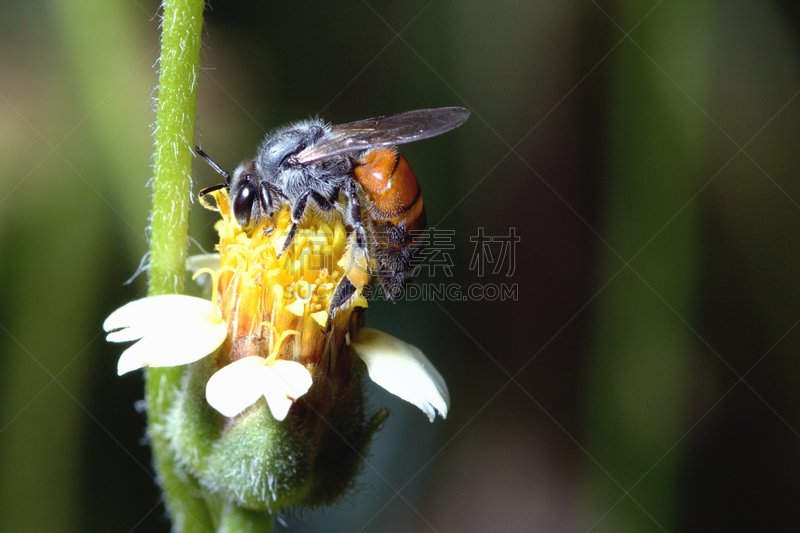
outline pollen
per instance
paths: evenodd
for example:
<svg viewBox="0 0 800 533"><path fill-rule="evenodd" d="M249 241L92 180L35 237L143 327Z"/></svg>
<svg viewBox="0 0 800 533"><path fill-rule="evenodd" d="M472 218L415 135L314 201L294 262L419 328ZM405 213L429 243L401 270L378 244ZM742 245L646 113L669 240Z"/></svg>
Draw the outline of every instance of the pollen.
<svg viewBox="0 0 800 533"><path fill-rule="evenodd" d="M347 268L362 268L366 271L366 264L350 266L347 230L339 212L328 213L324 220L308 209L290 247L279 257L291 225L290 209L286 206L271 219L265 217L247 231L240 227L233 213L227 191L223 189L212 193L222 219L214 226L219 234L220 269L217 274L219 310L228 327L228 337L217 363L222 366L252 355L301 363L313 374L323 366L333 364L336 352L341 350L352 325L352 316L354 308L368 306L362 290L358 290L344 309L338 309L331 319L330 305L337 286L345 276L355 277ZM368 271L357 275L368 276Z"/></svg>

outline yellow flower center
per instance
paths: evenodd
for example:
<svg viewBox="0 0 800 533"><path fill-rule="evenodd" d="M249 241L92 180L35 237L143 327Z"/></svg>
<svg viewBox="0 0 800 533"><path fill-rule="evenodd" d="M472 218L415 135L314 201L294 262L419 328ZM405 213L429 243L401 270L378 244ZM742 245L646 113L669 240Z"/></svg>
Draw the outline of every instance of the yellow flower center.
<svg viewBox="0 0 800 533"><path fill-rule="evenodd" d="M341 350L347 333L351 328L351 313L356 306L367 307L367 302L359 290L344 309L338 310L329 325L330 305L338 284L346 274L349 249L346 228L340 214L334 211L322 219L308 211L291 244L279 259L291 223L289 207L284 207L272 220L265 218L246 231L239 226L233 213L227 191L223 189L212 193L222 218L215 227L219 234L220 269L218 274L219 307L222 317L228 322L228 338L222 349L221 366L250 355L297 361L305 365L312 373L322 364L334 364L337 351Z"/></svg>

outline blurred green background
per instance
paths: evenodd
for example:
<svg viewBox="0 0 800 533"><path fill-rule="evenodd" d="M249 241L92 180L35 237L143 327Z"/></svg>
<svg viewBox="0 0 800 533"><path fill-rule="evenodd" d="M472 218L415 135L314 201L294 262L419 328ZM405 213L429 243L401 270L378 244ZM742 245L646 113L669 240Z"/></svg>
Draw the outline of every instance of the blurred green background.
<svg viewBox="0 0 800 533"><path fill-rule="evenodd" d="M450 417L431 425L417 409L375 388L370 401L393 411L352 494L331 510L281 515L280 531L380 532L663 531L800 529L800 266L800 183L796 177L800 159L800 11L794 1L685 1L345 1L333 3L213 2L207 13L195 140L227 170L253 155L266 132L287 122L317 115L336 123L421 108L462 104L474 112L468 123L454 133L403 147L423 187L429 224L447 232L452 278L442 268L421 274L419 282L516 286L517 299L407 301L372 304L367 322L420 346L447 379L453 400ZM120 347L105 344L100 323L114 308L145 293L144 275L125 286L145 253L159 32L158 2L147 0L56 0L48 2L0 1L0 320L0 530L18 532L170 531L154 480L140 411L142 380L136 375L115 376ZM506 261L498 273L470 268L479 227L489 236L519 235L512 264L495 242L491 259ZM196 205L191 218L192 252L214 248L213 215ZM195 192L219 178L200 160L195 165Z"/></svg>

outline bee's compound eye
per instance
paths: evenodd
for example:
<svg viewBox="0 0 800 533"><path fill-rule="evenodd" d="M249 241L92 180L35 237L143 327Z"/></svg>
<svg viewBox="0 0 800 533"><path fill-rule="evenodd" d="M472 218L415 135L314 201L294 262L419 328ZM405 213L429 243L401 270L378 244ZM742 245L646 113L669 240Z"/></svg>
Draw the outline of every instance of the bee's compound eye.
<svg viewBox="0 0 800 533"><path fill-rule="evenodd" d="M241 187L239 187L233 202L233 208L234 214L240 226L245 227L249 226L250 222L252 209L256 196L256 190L252 180L245 180Z"/></svg>

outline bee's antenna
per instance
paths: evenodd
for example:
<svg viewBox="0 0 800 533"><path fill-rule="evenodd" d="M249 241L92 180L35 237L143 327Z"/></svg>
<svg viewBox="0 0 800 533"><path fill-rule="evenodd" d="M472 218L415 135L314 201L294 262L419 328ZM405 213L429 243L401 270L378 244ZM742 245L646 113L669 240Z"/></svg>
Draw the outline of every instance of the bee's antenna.
<svg viewBox="0 0 800 533"><path fill-rule="evenodd" d="M229 173L221 168L216 162L205 153L202 149L195 145L195 151L202 157L206 160L206 161L213 169L224 177L228 186L231 182L231 178Z"/></svg>

